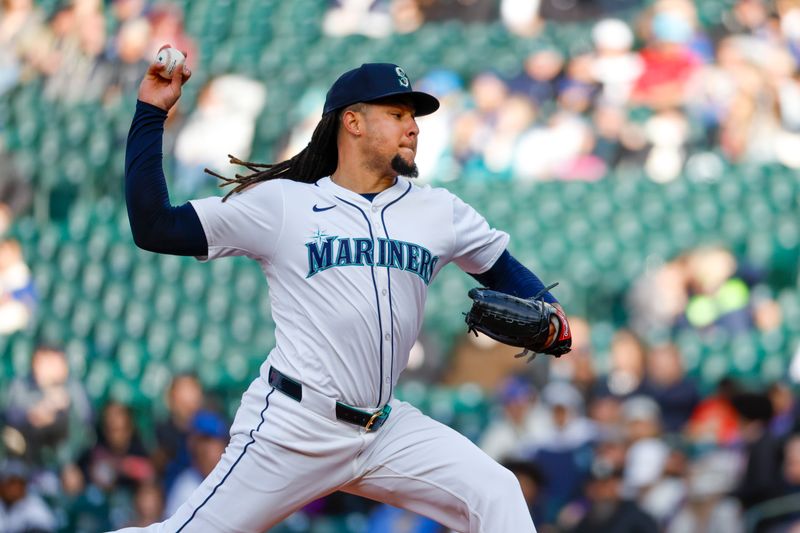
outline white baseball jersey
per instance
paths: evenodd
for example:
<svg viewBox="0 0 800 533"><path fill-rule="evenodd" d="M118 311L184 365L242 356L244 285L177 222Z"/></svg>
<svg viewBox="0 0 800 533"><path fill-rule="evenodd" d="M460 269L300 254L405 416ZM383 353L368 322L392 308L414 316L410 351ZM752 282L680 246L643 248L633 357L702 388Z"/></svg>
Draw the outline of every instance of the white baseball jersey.
<svg viewBox="0 0 800 533"><path fill-rule="evenodd" d="M416 185L402 177L371 201L325 177L313 185L286 180L272 180L257 185L222 202L219 197L192 201L207 237L209 259L245 254L259 262L267 279L273 319L276 325L276 345L262 369L264 380L270 364L324 395L358 407L380 407L388 402L421 327L428 286L445 264L453 261L467 273L481 273L490 268L507 247L509 235L491 228L479 213L446 190Z"/></svg>
<svg viewBox="0 0 800 533"><path fill-rule="evenodd" d="M208 239L208 259L243 254L259 261L269 283L277 344L244 395L231 429L231 440L217 466L193 493L166 521L146 527L125 529L123 533L263 532L312 500L337 490L377 500L423 514L456 531L474 533L536 533L517 478L463 436L391 395L420 329L428 285L445 263L454 261L467 272L480 273L491 267L506 247L509 235L491 229L480 214L445 190L417 186L402 178L371 201L324 178L312 185L277 179L259 184L223 202L217 197L192 202ZM379 408L390 414L376 431L338 419L334 407L337 400L373 413ZM271 366L301 383L303 398L294 398L269 383Z"/></svg>

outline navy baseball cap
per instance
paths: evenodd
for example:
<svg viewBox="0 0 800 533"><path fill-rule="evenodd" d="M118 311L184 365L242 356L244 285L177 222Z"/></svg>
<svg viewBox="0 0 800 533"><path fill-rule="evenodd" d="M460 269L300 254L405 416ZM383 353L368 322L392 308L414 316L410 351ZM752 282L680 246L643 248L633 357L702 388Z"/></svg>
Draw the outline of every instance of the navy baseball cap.
<svg viewBox="0 0 800 533"><path fill-rule="evenodd" d="M396 95L409 95L415 108L416 116L424 116L432 113L439 108L439 101L432 95L422 92L413 90L409 79L402 67L389 63L366 63L357 68L343 74L336 80L327 93L324 107L323 114L340 109L355 103L372 101Z"/></svg>

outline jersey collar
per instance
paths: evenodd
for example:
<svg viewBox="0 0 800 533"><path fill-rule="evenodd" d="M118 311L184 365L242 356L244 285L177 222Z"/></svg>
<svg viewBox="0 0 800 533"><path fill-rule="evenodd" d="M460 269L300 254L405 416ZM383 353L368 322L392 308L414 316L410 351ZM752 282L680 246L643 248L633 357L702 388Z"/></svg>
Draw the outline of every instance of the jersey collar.
<svg viewBox="0 0 800 533"><path fill-rule="evenodd" d="M394 184L377 195L371 202L358 193L340 186L332 181L330 176L319 179L316 183L317 186L330 192L335 195L361 205L383 206L393 201L406 192L409 186L409 179L399 176L397 177Z"/></svg>

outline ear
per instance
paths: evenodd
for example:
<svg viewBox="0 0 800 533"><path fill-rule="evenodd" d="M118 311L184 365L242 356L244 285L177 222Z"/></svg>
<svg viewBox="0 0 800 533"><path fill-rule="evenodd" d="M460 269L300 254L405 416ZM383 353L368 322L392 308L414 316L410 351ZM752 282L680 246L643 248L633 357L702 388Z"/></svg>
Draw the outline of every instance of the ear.
<svg viewBox="0 0 800 533"><path fill-rule="evenodd" d="M354 109L347 109L342 114L341 119L343 128L349 133L356 136L361 136L363 128L362 129L363 121L363 115Z"/></svg>

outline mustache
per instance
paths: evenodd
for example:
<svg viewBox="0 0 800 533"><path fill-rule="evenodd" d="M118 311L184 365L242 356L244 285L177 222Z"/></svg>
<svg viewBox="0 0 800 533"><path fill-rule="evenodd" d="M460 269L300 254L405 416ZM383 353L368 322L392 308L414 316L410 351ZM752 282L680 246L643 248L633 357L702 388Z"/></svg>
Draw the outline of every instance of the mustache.
<svg viewBox="0 0 800 533"><path fill-rule="evenodd" d="M391 161L391 168L400 175L407 177L414 178L418 177L419 173L417 165L414 163L409 163L398 154L396 154Z"/></svg>

